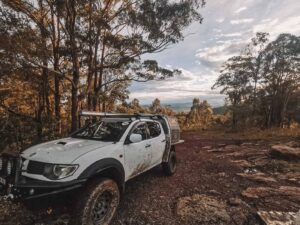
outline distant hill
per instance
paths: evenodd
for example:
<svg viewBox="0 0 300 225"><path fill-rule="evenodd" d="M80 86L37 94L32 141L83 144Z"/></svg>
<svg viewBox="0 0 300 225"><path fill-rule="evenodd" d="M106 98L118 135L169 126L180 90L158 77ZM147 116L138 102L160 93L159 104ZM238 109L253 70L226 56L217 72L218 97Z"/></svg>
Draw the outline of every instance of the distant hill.
<svg viewBox="0 0 300 225"><path fill-rule="evenodd" d="M189 112L192 105L192 103L170 103L168 104L162 104L163 107L168 107L172 108L175 112ZM148 107L151 105L142 105L142 107Z"/></svg>
<svg viewBox="0 0 300 225"><path fill-rule="evenodd" d="M170 104L163 105L166 106L171 107L174 111L179 112L189 112L192 106L192 103L174 103ZM214 114L224 114L226 112L226 108L228 107L224 106L221 106L219 107L214 107L213 110Z"/></svg>
<svg viewBox="0 0 300 225"><path fill-rule="evenodd" d="M189 112L192 106L192 103L173 103L171 104L165 104L164 106L170 107L171 108L176 112Z"/></svg>
<svg viewBox="0 0 300 225"><path fill-rule="evenodd" d="M180 112L189 112L192 106L192 102L188 102L190 103L176 103L162 104L162 106L167 107L165 106L172 108L175 112L179 113ZM217 107L213 108L214 114L224 114L226 110L226 107L224 106L219 106L221 107ZM143 107L148 107L151 105L143 105Z"/></svg>

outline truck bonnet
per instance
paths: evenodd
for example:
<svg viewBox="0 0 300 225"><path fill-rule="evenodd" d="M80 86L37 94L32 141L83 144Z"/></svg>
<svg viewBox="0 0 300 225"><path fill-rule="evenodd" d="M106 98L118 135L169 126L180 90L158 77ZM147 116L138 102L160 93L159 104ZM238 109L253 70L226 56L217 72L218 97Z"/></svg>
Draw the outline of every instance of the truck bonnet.
<svg viewBox="0 0 300 225"><path fill-rule="evenodd" d="M112 142L106 142L91 140L71 138L66 138L48 142L33 146L24 151L21 156L29 160L31 160L49 163L62 164L66 164L70 163L75 159L88 152L102 148L103 148L112 144Z"/></svg>

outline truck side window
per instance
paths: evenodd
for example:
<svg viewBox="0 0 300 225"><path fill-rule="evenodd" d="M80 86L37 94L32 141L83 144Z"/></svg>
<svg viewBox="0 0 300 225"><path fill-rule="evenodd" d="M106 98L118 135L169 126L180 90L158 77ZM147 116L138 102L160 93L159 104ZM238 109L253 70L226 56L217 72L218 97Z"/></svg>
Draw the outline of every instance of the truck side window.
<svg viewBox="0 0 300 225"><path fill-rule="evenodd" d="M134 134L138 134L142 135L142 140L146 140L147 138L147 134L146 125L147 124L143 123L141 125L140 123L137 127L136 126L132 132Z"/></svg>
<svg viewBox="0 0 300 225"><path fill-rule="evenodd" d="M154 138L160 135L161 133L161 129L159 124L155 122L147 122L148 127L150 134L150 138Z"/></svg>

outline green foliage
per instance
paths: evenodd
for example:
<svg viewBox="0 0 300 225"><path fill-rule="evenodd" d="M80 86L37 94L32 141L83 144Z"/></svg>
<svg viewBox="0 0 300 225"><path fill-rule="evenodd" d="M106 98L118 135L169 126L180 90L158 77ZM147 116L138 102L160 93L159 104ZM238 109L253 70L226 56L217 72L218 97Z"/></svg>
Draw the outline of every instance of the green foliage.
<svg viewBox="0 0 300 225"><path fill-rule="evenodd" d="M214 114L219 115L224 115L227 111L227 109L228 111L227 106L222 106L218 107L214 107L213 110Z"/></svg>
<svg viewBox="0 0 300 225"><path fill-rule="evenodd" d="M273 126L282 127L290 124L292 113L287 110L294 111L298 108L291 105L293 99L300 86L300 37L289 34L282 34L275 40L269 43L267 38L268 34L264 33L257 33L257 35L242 53L240 56L235 56L229 59L223 66L219 76L213 88L221 87L221 93L228 95L229 109L232 114L232 122L233 128L248 126L256 126L271 127Z"/></svg>
<svg viewBox="0 0 300 225"><path fill-rule="evenodd" d="M128 97L128 87L132 81L143 82L151 80L162 80L177 74L179 70L171 70L160 67L155 60L142 60L141 55L163 51L171 45L184 39L183 30L193 22L203 22L198 9L204 5L204 1L186 0L178 1L164 0L160 1L152 0L142 0L138 1L128 0L121 1L117 0L76 0L72 1L64 0L49 1L43 0L34 1L26 0L0 0L0 90L7 87L8 93L4 94L0 93L0 112L4 115L9 114L21 118L28 118L34 130L32 140L37 136L39 140L66 133L77 128L77 113L79 109L84 109L102 111L113 111L117 101L125 101ZM18 87L13 86L14 83L25 89L21 96ZM18 124L20 128L26 125Z"/></svg>

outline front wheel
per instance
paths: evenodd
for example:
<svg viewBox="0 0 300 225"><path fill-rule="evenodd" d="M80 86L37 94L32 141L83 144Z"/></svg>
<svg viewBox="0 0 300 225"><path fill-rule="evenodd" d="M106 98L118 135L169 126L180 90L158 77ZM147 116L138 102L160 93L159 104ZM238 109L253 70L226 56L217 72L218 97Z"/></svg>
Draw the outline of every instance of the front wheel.
<svg viewBox="0 0 300 225"><path fill-rule="evenodd" d="M96 180L89 184L82 194L78 199L73 219L72 224L81 225L106 225L110 223L114 215L119 204L120 196L118 185L113 180L104 178L105 179Z"/></svg>
<svg viewBox="0 0 300 225"><path fill-rule="evenodd" d="M163 171L166 175L170 176L174 174L176 172L177 164L176 154L175 151L171 151L169 154L169 157L167 162L163 162L162 165Z"/></svg>

